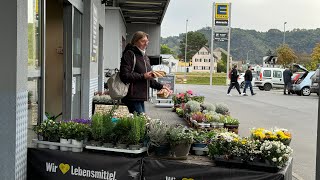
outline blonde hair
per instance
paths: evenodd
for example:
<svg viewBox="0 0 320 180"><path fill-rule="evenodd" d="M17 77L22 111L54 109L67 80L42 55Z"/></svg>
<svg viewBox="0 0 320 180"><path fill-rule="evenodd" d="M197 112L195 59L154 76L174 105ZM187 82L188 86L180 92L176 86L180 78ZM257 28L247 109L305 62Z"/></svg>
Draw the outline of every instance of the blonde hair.
<svg viewBox="0 0 320 180"><path fill-rule="evenodd" d="M135 32L131 40L131 44L133 45L141 39L145 37L147 37L149 40L149 35L146 33L142 31L139 31Z"/></svg>

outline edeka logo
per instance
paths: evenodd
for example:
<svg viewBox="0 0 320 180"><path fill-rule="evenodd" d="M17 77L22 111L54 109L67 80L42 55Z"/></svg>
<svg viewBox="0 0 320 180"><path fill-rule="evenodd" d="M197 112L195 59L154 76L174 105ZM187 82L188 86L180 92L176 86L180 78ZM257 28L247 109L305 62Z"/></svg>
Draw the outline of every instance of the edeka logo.
<svg viewBox="0 0 320 180"><path fill-rule="evenodd" d="M116 171L111 172L103 170L99 171L86 169L82 169L81 167L75 167L72 165L61 163L60 163L58 167L55 163L47 162L46 163L46 171L52 173L58 173L57 170L59 168L62 174L70 173L70 175L75 176L85 177L98 179L109 180L117 180L116 177ZM188 180L194 180L192 179L185 179Z"/></svg>
<svg viewBox="0 0 320 180"><path fill-rule="evenodd" d="M166 180L177 180L176 177L170 177L166 176ZM192 178L182 178L182 180L195 180Z"/></svg>

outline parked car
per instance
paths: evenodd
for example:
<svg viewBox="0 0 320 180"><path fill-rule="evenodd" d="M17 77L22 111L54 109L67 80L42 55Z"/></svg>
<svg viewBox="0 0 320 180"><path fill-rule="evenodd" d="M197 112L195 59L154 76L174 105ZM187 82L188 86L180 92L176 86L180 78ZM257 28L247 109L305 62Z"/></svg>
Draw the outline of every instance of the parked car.
<svg viewBox="0 0 320 180"><path fill-rule="evenodd" d="M317 69L313 75L311 77L311 83L310 92L313 93L317 93L318 97L319 95L319 91L320 75L320 69Z"/></svg>
<svg viewBox="0 0 320 180"><path fill-rule="evenodd" d="M296 94L300 96L302 95L305 96L309 96L311 92L310 87L311 89L311 81L312 83L311 76L316 72L314 71L310 71L310 72L304 67L298 64L293 64L293 67L298 70L303 72L299 72L295 73L298 78L294 78L294 82L292 84L292 91Z"/></svg>
<svg viewBox="0 0 320 180"><path fill-rule="evenodd" d="M239 77L238 78L238 82L240 86L240 88L244 88L245 84L245 82L244 77L245 73L240 73ZM254 84L257 74L254 72L252 72L252 76L253 78L251 82L252 84L253 87L254 85Z"/></svg>
<svg viewBox="0 0 320 180"><path fill-rule="evenodd" d="M283 71L286 69L280 68L265 67L261 68L259 76L257 76L255 81L254 84L256 86L261 90L269 91L273 88L283 88L284 84L283 77Z"/></svg>

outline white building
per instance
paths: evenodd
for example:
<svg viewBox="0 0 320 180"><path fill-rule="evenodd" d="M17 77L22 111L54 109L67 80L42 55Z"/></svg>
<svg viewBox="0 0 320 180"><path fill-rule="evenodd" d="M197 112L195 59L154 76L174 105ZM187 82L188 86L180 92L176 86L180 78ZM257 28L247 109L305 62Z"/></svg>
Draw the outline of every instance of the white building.
<svg viewBox="0 0 320 180"><path fill-rule="evenodd" d="M204 46L192 57L192 65L191 67L193 72L210 72L210 68L212 55L211 54L209 48L208 48ZM214 53L213 55L214 59L213 60L213 71L214 73L217 72L217 59L218 59L216 55Z"/></svg>
<svg viewBox="0 0 320 180"><path fill-rule="evenodd" d="M173 57L173 55L169 54L160 54L160 55L162 58L162 64L168 66L170 68L170 72L177 72L178 68L178 60Z"/></svg>

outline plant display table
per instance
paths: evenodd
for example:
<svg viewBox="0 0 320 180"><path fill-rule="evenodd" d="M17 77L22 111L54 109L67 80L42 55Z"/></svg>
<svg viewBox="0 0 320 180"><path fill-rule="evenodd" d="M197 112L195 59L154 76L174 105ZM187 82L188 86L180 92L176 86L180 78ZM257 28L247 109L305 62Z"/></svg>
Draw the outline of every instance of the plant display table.
<svg viewBox="0 0 320 180"><path fill-rule="evenodd" d="M55 150L30 148L29 147L27 157L27 179L30 180L40 179L53 180L80 180L87 179L130 180L134 179L135 180L141 179L150 180L171 179L194 180L198 179L209 180L216 179L214 180L225 179L231 179L235 180L239 179L254 180L271 180L275 179L280 180L292 180L292 159L290 159L289 164L276 173L272 173L260 171L256 171L245 169L218 167L210 160L203 157L199 159L193 159L193 156L188 157L188 160L182 161L157 159L148 157L144 158L129 158L121 156L114 156L88 152L75 153L71 152L63 152Z"/></svg>

